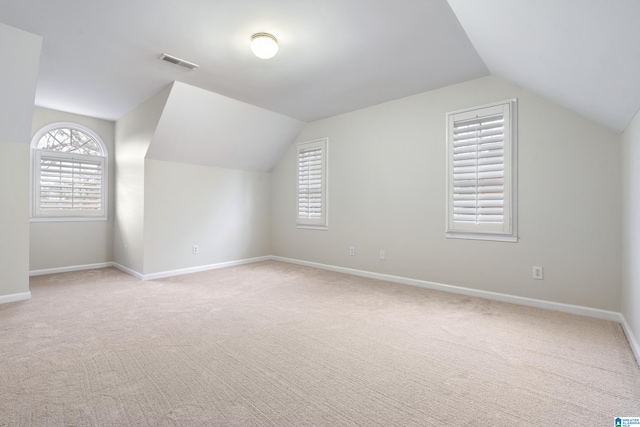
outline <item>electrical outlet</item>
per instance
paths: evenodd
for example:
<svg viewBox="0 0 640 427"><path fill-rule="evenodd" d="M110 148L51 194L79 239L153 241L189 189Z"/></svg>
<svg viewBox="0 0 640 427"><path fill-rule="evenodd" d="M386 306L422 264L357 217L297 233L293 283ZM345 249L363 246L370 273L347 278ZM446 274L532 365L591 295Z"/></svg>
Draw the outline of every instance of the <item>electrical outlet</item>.
<svg viewBox="0 0 640 427"><path fill-rule="evenodd" d="M199 249L198 245L193 245L193 254L199 254Z"/></svg>
<svg viewBox="0 0 640 427"><path fill-rule="evenodd" d="M384 260L386 259L386 255L385 250L380 250L379 254L379 258L380 260Z"/></svg>
<svg viewBox="0 0 640 427"><path fill-rule="evenodd" d="M129 251L129 249L127 245L124 246L124 251L125 255L128 255Z"/></svg>
<svg viewBox="0 0 640 427"><path fill-rule="evenodd" d="M355 254L355 247L351 246L349 249L349 254L350 256L354 256Z"/></svg>
<svg viewBox="0 0 640 427"><path fill-rule="evenodd" d="M533 279L539 280L543 280L544 278L543 266L533 266L532 269L532 273Z"/></svg>

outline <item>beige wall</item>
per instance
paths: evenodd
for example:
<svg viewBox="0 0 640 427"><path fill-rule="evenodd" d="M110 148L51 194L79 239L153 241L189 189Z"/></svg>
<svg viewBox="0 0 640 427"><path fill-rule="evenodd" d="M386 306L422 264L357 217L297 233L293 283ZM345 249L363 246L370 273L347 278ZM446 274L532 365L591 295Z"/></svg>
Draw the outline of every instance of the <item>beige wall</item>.
<svg viewBox="0 0 640 427"><path fill-rule="evenodd" d="M145 163L144 274L150 274L269 255L270 206L270 174L244 171L147 159ZM193 254L193 245L199 245L199 254Z"/></svg>
<svg viewBox="0 0 640 427"><path fill-rule="evenodd" d="M30 256L29 263L31 271L111 262L113 257L114 191L115 184L114 173L115 156L114 137L114 122L44 108L36 107L32 122L32 136L43 127L49 124L59 122L70 122L85 126L98 134L107 147L108 153L108 188L109 192L108 201L109 208L107 221L62 221L30 222Z"/></svg>
<svg viewBox="0 0 640 427"><path fill-rule="evenodd" d="M329 231L295 229L296 161L294 143L272 173L272 247L274 255L470 288L616 311L620 308L620 158L620 136L572 112L494 77L488 77L394 101L311 123L305 127L295 142L329 137ZM519 99L519 243L509 243L445 239L445 112L511 98ZM533 281L531 269L533 265L545 267L545 281ZM386 262L378 259L379 249L386 249ZM356 256L349 256L349 246L356 246ZM466 259L462 265L455 260Z"/></svg>
<svg viewBox="0 0 640 427"><path fill-rule="evenodd" d="M185 124L165 119L167 100L175 87L171 85L116 122L116 219L114 237L114 261L138 273L146 275L262 256L269 254L270 212L269 206L270 190L270 177L268 173L252 172L152 159L147 158L149 147L166 132L167 122L178 129ZM185 150L198 148L189 145L189 141L175 141L171 144L180 144ZM193 245L199 245L199 255L193 254ZM157 125L164 120L164 132Z"/></svg>
<svg viewBox="0 0 640 427"><path fill-rule="evenodd" d="M0 302L3 302L3 297L7 295L29 293L29 145L25 142L6 142L0 140L0 196L3 206L0 210L0 260Z"/></svg>
<svg viewBox="0 0 640 427"><path fill-rule="evenodd" d="M636 339L640 340L640 214L640 111L629 125L622 137L622 241L622 304L621 311L628 323ZM640 354L637 355L640 363ZM640 345L639 341L636 345Z"/></svg>
<svg viewBox="0 0 640 427"><path fill-rule="evenodd" d="M0 24L0 57L2 61L0 67L0 145L0 197L2 205L0 212L0 303L28 297L29 293L29 134L35 94L42 38L8 26Z"/></svg>
<svg viewBox="0 0 640 427"><path fill-rule="evenodd" d="M115 197L114 250L114 262L139 273L144 271L144 194L145 190L144 173L145 157L171 88L168 86L123 117L116 122L115 135Z"/></svg>
<svg viewBox="0 0 640 427"><path fill-rule="evenodd" d="M6 141L28 143L30 137L29 133L34 106L34 102L39 69L40 55L42 43L42 37L0 23L0 79L0 141Z"/></svg>

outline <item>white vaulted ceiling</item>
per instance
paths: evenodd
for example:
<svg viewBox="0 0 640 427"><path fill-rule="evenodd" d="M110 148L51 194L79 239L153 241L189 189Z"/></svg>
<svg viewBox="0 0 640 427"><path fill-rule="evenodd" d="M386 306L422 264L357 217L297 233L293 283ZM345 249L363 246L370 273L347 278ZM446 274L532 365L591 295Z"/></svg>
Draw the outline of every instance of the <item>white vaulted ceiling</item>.
<svg viewBox="0 0 640 427"><path fill-rule="evenodd" d="M172 87L145 158L234 169L267 172L273 168L291 142L303 127L304 123L295 119L196 87L177 82Z"/></svg>
<svg viewBox="0 0 640 427"><path fill-rule="evenodd" d="M315 0L113 0L109 1L91 0L0 0L0 22L44 36L41 72L36 101L38 105L115 120L173 80L202 88L304 121L310 121L486 75L487 71L445 0ZM257 59L249 49L250 36L257 32L270 32L278 38L280 45L279 55L270 60ZM199 64L201 68L191 71L156 59L163 52Z"/></svg>
<svg viewBox="0 0 640 427"><path fill-rule="evenodd" d="M55 0L0 0L0 22L44 37L36 100L37 105L91 116L116 120L174 80L300 120L309 121L492 74L549 98L621 133L640 106L640 24L640 0L307 0ZM271 60L256 59L248 48L251 34L264 31L273 33L280 41L280 52ZM193 72L156 59L163 51L201 66Z"/></svg>
<svg viewBox="0 0 640 427"><path fill-rule="evenodd" d="M535 92L619 132L623 131L640 107L640 1L636 0L460 0L448 1L476 49L491 73Z"/></svg>

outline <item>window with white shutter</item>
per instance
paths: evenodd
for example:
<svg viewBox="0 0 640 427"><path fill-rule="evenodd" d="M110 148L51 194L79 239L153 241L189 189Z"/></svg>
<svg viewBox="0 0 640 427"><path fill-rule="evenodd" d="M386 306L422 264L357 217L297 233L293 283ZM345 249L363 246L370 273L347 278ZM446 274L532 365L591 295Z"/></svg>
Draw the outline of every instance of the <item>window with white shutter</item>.
<svg viewBox="0 0 640 427"><path fill-rule="evenodd" d="M107 154L105 145L95 133L80 125L69 123L57 123L47 126L36 133L32 141L32 220L98 220L107 218Z"/></svg>
<svg viewBox="0 0 640 427"><path fill-rule="evenodd" d="M303 228L312 228L327 229L327 158L328 140L325 138L313 141L298 143L298 161L297 214L297 226Z"/></svg>
<svg viewBox="0 0 640 427"><path fill-rule="evenodd" d="M447 114L447 237L506 241L517 242L516 213L516 156L517 152L516 131L517 100L508 101Z"/></svg>

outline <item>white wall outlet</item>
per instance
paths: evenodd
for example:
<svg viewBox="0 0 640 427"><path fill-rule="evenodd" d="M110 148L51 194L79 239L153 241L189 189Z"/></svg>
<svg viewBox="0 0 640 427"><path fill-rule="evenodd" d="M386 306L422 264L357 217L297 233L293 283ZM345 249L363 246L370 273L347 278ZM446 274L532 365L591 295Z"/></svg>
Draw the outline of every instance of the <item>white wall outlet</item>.
<svg viewBox="0 0 640 427"><path fill-rule="evenodd" d="M198 245L193 245L193 254L199 254L199 249Z"/></svg>
<svg viewBox="0 0 640 427"><path fill-rule="evenodd" d="M543 266L533 266L532 269L532 273L533 279L539 280L543 280L544 278Z"/></svg>
<svg viewBox="0 0 640 427"><path fill-rule="evenodd" d="M124 251L125 255L128 255L129 251L128 245L125 245L124 247Z"/></svg>
<svg viewBox="0 0 640 427"><path fill-rule="evenodd" d="M379 254L379 258L380 260L384 260L386 259L386 255L385 250L380 250Z"/></svg>
<svg viewBox="0 0 640 427"><path fill-rule="evenodd" d="M355 254L355 247L351 246L349 249L349 252L350 256L354 256Z"/></svg>

